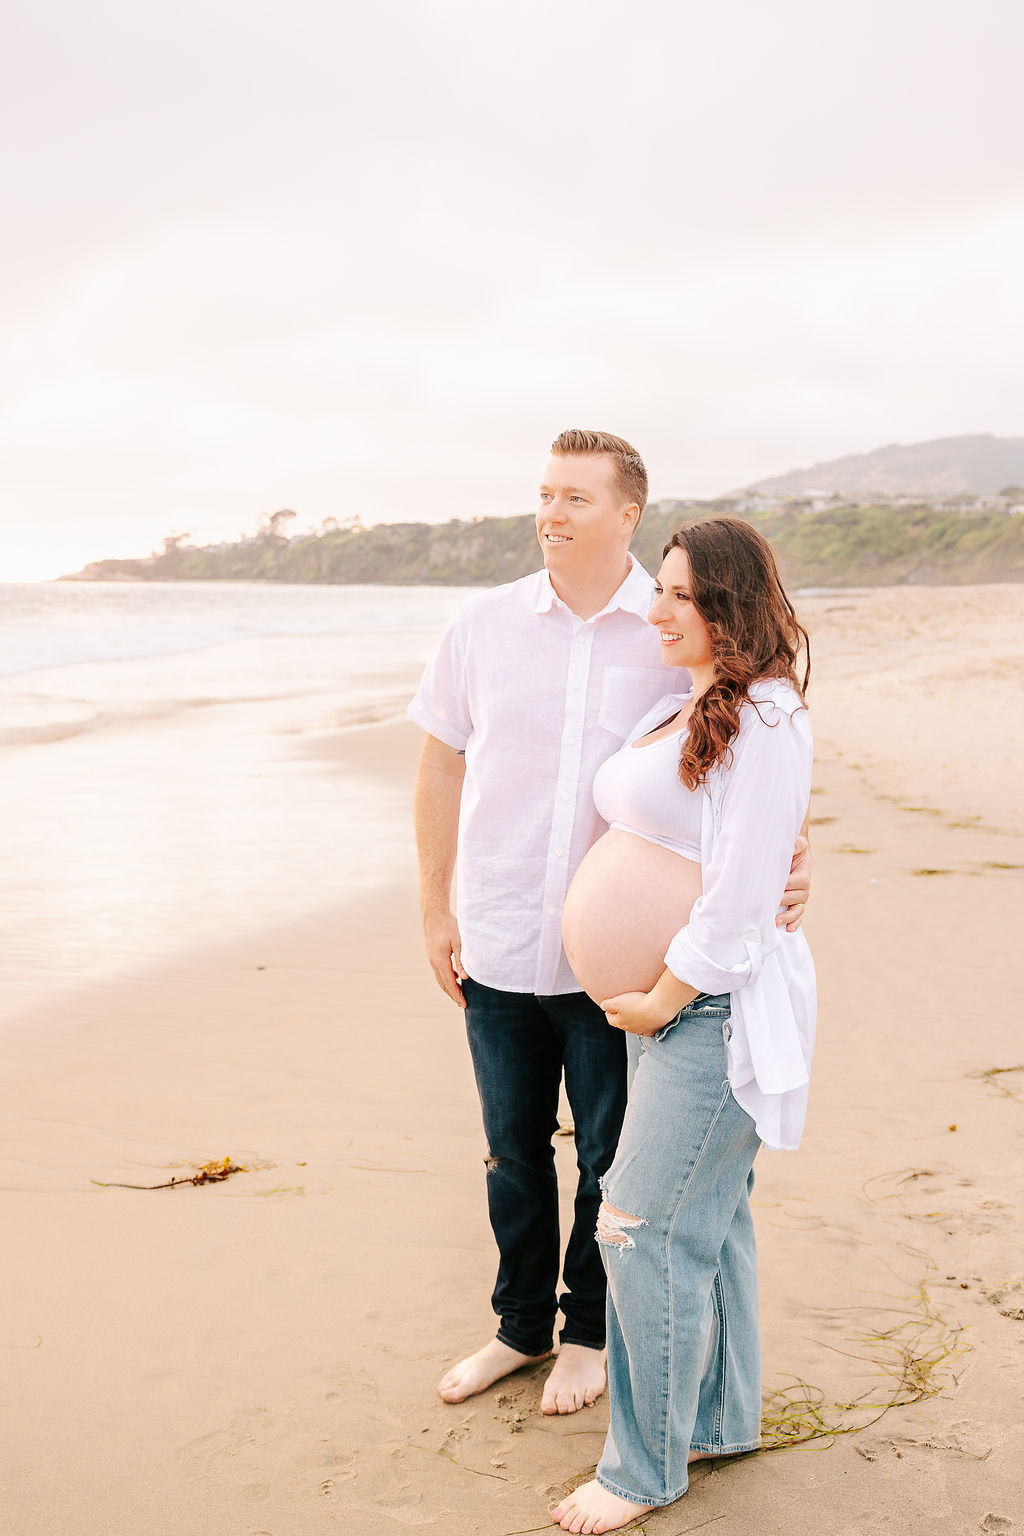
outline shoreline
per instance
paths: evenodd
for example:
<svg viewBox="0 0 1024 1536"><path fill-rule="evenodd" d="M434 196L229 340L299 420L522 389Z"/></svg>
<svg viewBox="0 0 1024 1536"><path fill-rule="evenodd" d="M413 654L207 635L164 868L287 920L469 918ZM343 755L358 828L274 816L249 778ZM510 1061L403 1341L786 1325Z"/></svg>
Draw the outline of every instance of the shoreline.
<svg viewBox="0 0 1024 1536"><path fill-rule="evenodd" d="M20 918L0 958L4 1005L0 1036L89 989L186 962L219 931L230 944L267 931L276 920L289 924L400 879L416 881L412 826L405 790L418 750L418 732L390 702L384 719L339 721L334 701L315 698L271 704L249 700L140 721L119 720L105 732L87 733L61 742L0 753L10 823L3 885L6 900ZM58 835L43 846L34 818L47 801L59 803ZM117 872L112 888L107 884L107 863Z"/></svg>
<svg viewBox="0 0 1024 1536"><path fill-rule="evenodd" d="M0 729L0 752L35 746L47 746L104 731L126 730L174 721L176 717L200 710L305 704L312 709L330 708L331 724L322 730L342 731L378 724L396 723L403 719L410 691L403 687L392 698L376 703L366 702L339 707L329 695L317 693L298 695L287 693L250 696L241 699L200 697L175 699L114 713L99 712L80 721L47 726Z"/></svg>

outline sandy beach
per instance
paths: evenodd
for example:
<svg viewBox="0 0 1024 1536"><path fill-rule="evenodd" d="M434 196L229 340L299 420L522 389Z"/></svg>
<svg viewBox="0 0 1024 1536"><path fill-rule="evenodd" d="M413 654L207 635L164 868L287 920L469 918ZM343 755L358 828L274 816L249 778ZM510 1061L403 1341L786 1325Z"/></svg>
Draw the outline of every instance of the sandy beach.
<svg viewBox="0 0 1024 1536"><path fill-rule="evenodd" d="M294 921L239 923L174 957L62 991L22 1011L3 1035L5 1094L0 1180L3 1263L0 1518L2 1536L376 1536L420 1527L450 1536L503 1536L546 1529L549 1505L595 1465L607 1419L604 1403L562 1420L539 1415L543 1368L518 1374L459 1407L442 1404L433 1390L441 1370L490 1336L493 1253L483 1195L483 1140L460 1015L435 987L421 953L409 800L419 731L396 720L318 733L307 747L396 808L387 866L374 887ZM766 1393L789 1392L793 1426L849 1431L698 1468L684 1501L641 1522L651 1536L713 1528L717 1536L957 1536L1024 1526L1024 1049L1020 1029L1024 806L1021 801L1024 586L829 593L799 602L815 646L810 700L818 750L811 814L816 878L807 927L820 974L820 1031L807 1134L798 1154L761 1154L757 1195ZM220 1184L144 1191L101 1183L156 1184L228 1156L246 1169ZM574 1167L571 1136L557 1144L567 1208ZM777 1395L766 1406L768 1437L777 1440L784 1406Z"/></svg>

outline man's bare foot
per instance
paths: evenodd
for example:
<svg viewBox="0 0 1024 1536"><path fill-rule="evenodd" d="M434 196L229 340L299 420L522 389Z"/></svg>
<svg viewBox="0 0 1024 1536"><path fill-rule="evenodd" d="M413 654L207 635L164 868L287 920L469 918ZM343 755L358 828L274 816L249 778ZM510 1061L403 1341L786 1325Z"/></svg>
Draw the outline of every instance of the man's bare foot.
<svg viewBox="0 0 1024 1536"><path fill-rule="evenodd" d="M541 1407L543 1414L569 1414L591 1404L604 1392L606 1383L606 1351L568 1343L561 1346L543 1392Z"/></svg>
<svg viewBox="0 0 1024 1536"><path fill-rule="evenodd" d="M445 1402L457 1403L484 1390L503 1377L525 1366L549 1358L551 1351L535 1356L523 1354L514 1350L497 1339L493 1339L474 1354L460 1362L444 1375L438 1385L438 1393Z"/></svg>
<svg viewBox="0 0 1024 1536"><path fill-rule="evenodd" d="M564 1499L552 1512L551 1519L564 1530L589 1536L618 1529L655 1507L636 1503L620 1498L594 1480L582 1485Z"/></svg>

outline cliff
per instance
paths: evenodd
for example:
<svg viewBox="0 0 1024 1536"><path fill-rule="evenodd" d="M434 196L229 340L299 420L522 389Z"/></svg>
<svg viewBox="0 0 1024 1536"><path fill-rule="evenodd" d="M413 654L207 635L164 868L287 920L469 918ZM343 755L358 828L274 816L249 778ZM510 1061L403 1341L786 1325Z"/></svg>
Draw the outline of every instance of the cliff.
<svg viewBox="0 0 1024 1536"><path fill-rule="evenodd" d="M340 529L292 538L267 533L235 543L202 548L179 544L149 558L100 560L63 579L95 581L229 580L334 583L489 585L511 580L537 567L540 561L532 515L435 524L407 523ZM742 512L772 540L789 586L870 586L907 583L932 585L1024 581L1024 517L1003 511L976 515L921 506L833 506L813 512L795 504ZM633 550L648 569L656 570L666 538L681 520L710 513L737 511L733 501L691 504L681 511L650 507L634 541Z"/></svg>

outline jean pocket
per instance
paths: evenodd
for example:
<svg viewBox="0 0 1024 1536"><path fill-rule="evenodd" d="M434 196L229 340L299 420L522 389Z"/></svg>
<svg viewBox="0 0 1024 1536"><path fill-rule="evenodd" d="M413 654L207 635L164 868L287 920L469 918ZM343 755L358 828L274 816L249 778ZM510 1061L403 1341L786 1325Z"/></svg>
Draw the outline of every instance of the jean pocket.
<svg viewBox="0 0 1024 1536"><path fill-rule="evenodd" d="M716 995L700 994L681 1011L682 1015L693 1018L713 1018L728 1017L731 1012L731 999L728 994Z"/></svg>
<svg viewBox="0 0 1024 1536"><path fill-rule="evenodd" d="M655 1034L642 1038L649 1041L660 1042L681 1023L706 1021L713 1022L724 1031L732 1032L728 1023L731 1013L731 1001L729 995L717 995L699 994L696 998L682 1008L677 1015Z"/></svg>

